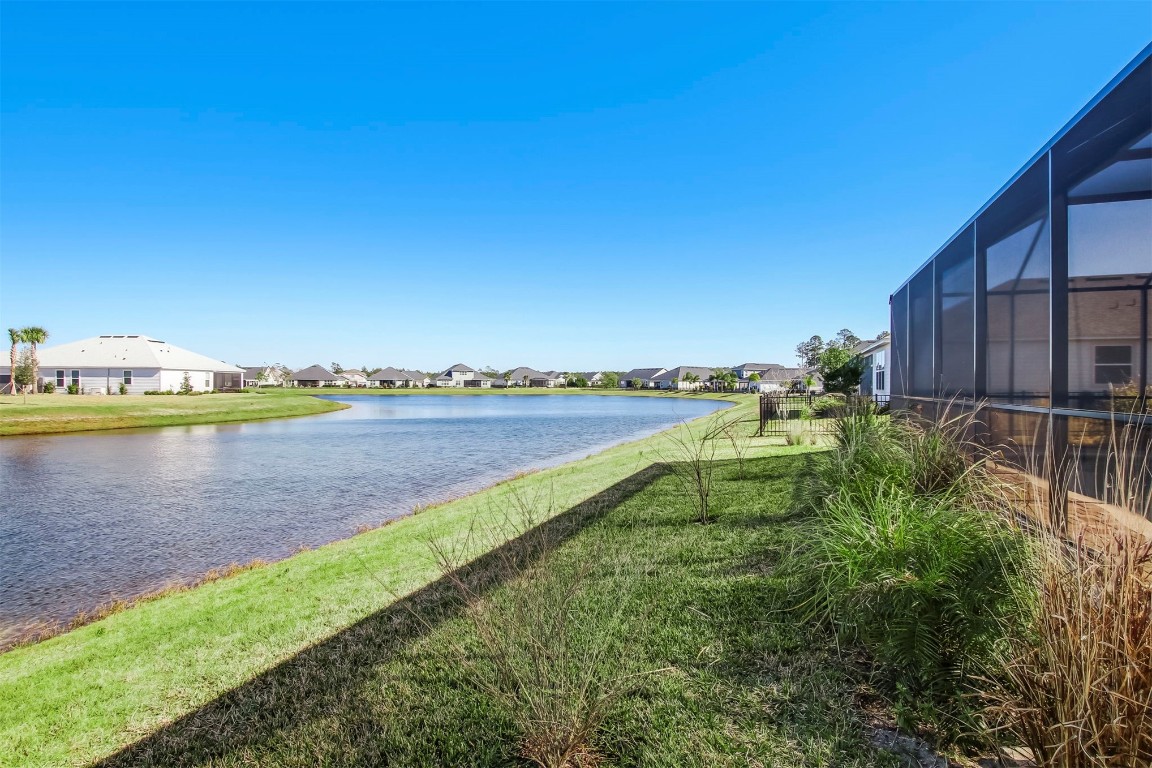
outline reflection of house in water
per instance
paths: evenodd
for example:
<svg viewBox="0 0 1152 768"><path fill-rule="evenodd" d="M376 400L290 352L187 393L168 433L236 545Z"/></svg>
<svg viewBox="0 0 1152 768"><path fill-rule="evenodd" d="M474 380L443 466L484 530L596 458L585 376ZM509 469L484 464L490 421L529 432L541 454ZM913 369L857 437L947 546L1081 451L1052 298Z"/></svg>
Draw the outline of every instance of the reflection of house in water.
<svg viewBox="0 0 1152 768"><path fill-rule="evenodd" d="M1150 284L1152 277L1152 48L1148 47L891 297L892 337L891 385L894 405L933 415L954 398L961 407L981 407L981 439L1034 466L1067 462L1075 467L1073 500L1051 499L1056 515L1077 508L1076 498L1116 501L1116 484L1107 478L1111 437L1120 431L1146 456L1150 430L1145 420L1152 391L1148 361ZM1152 482L1147 462L1136 472L1145 511Z"/></svg>

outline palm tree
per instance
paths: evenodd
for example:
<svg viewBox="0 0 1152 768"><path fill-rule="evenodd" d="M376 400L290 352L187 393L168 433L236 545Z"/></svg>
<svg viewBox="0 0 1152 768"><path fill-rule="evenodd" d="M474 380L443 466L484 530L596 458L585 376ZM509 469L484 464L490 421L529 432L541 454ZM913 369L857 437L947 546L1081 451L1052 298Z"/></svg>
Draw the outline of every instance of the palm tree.
<svg viewBox="0 0 1152 768"><path fill-rule="evenodd" d="M35 326L27 327L22 330L24 341L30 344L31 351L33 378L32 385L34 393L39 380L38 371L39 363L37 353L37 345L46 342L50 334L44 328Z"/></svg>
<svg viewBox="0 0 1152 768"><path fill-rule="evenodd" d="M10 360L10 387L12 396L16 396L16 387L15 380L17 364L18 349L18 345L25 341L24 333L24 329L8 328L11 343Z"/></svg>

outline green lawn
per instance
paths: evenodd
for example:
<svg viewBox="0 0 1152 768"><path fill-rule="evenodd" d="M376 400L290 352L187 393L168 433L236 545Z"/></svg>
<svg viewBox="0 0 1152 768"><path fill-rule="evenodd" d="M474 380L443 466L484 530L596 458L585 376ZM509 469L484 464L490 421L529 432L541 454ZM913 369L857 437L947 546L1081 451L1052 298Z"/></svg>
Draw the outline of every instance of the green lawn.
<svg viewBox="0 0 1152 768"><path fill-rule="evenodd" d="M276 398L259 394L238 393L192 396L167 395L153 396L107 396L48 394L31 395L27 398L0 396L0 435L46 434L96 430L233 422L319 414L346 408L343 404L311 397Z"/></svg>
<svg viewBox="0 0 1152 768"><path fill-rule="evenodd" d="M657 461L666 438L657 436L609 450L576 463L528 475L371 532L185 592L140 605L64 635L0 655L0 756L15 755L12 764L54 766L87 763L205 704L256 675L394 603L393 591L406 595L432 582L439 575L427 551L427 540L465 536L472 520L490 518L506 507L508 493L546 489L560 512L600 494L624 493L627 480ZM740 405L724 413L743 415L748 433L756 429L754 398L729 396ZM802 449L774 447L761 440L748 454L794 452Z"/></svg>
<svg viewBox="0 0 1152 768"><path fill-rule="evenodd" d="M733 460L718 468L715 524L695 525L676 479L657 471L641 471L551 522L562 536L569 534L548 565L560 569L611 556L616 567L592 570L582 621L622 599L617 568L621 565L642 576L631 583L646 611L630 621L628 647L639 667L660 672L639 678L636 688L614 706L594 744L605 764L627 766L896 766L896 760L869 745L862 716L853 705L857 685L829 642L778 611L786 602L778 567L798 533L788 514L795 476L805 459L793 454L749 460L743 481ZM519 736L507 712L470 683L467 668L450 649L476 647L473 626L463 618L455 592L441 581L315 644L101 762L100 766L524 766L517 754ZM488 600L504 598L526 586L515 578L489 585ZM490 562L485 558L470 565L468 577L487 584ZM400 578L396 564L374 563L385 582Z"/></svg>

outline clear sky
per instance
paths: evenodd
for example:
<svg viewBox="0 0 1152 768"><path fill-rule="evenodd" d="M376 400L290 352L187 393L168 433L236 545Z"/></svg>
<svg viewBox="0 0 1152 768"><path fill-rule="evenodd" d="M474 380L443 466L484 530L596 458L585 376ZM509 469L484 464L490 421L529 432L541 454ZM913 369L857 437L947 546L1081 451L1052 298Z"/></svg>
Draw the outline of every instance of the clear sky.
<svg viewBox="0 0 1152 768"><path fill-rule="evenodd" d="M914 4L328 3L4 3L0 8L0 327L42 324L59 343L99 334L144 333L231 362L442 368L451 365L591 369L793 361L796 342L847 327L866 337L888 326L887 296L1152 38L1152 6L1147 2Z"/></svg>

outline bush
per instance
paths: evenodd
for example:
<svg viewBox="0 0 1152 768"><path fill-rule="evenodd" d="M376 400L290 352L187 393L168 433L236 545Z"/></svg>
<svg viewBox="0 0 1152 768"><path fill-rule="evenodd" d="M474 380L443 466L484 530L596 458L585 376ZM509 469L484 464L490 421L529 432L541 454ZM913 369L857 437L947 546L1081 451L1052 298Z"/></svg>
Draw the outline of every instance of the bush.
<svg viewBox="0 0 1152 768"><path fill-rule="evenodd" d="M72 395L79 395L79 385L74 383L67 384L66 390L67 394Z"/></svg>
<svg viewBox="0 0 1152 768"><path fill-rule="evenodd" d="M844 416L846 407L846 399L843 395L831 394L827 394L814 400L811 405L810 410L812 416L826 418Z"/></svg>
<svg viewBox="0 0 1152 768"><path fill-rule="evenodd" d="M926 721L951 739L975 729L974 711L965 700L980 674L991 667L996 645L1003 640L1018 613L1018 595L1027 564L1022 536L992 515L953 503L952 499L918 496L898 487L889 487L866 499L847 495L830 498L816 524L810 527L805 560L815 572L808 603L812 615L845 639L861 644L875 659L894 699L902 727L913 728Z"/></svg>
<svg viewBox="0 0 1152 768"><path fill-rule="evenodd" d="M47 394L51 394L55 392L56 386L54 382L50 381L45 381L43 385L43 392Z"/></svg>
<svg viewBox="0 0 1152 768"><path fill-rule="evenodd" d="M120 395L128 395L128 388L126 384L120 382L118 389Z"/></svg>
<svg viewBox="0 0 1152 768"><path fill-rule="evenodd" d="M833 629L843 639L860 644L876 662L904 728L928 722L949 740L977 730L977 710L969 703L980 676L994 667L994 649L1020 625L1019 596L1028 578L1030 557L1022 534L988 509L990 480L970 458L972 447L963 441L972 417L964 416L933 424L891 419L870 403L851 407L835 424L835 450L817 457L801 489L801 505L816 513L796 562L796 581L808 615Z"/></svg>

